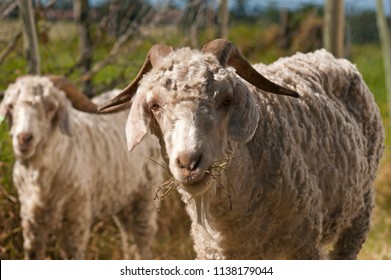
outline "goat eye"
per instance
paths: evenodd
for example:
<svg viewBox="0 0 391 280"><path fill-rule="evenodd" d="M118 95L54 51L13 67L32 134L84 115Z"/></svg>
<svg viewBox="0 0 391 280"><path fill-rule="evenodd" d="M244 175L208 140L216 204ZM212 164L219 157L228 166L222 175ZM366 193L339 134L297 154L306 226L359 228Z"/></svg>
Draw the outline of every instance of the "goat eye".
<svg viewBox="0 0 391 280"><path fill-rule="evenodd" d="M222 102L222 106L226 106L227 107L231 105L231 99L226 99Z"/></svg>
<svg viewBox="0 0 391 280"><path fill-rule="evenodd" d="M49 104L45 104L45 107L46 113L50 114L50 113L54 112L56 108L54 104L48 103Z"/></svg>
<svg viewBox="0 0 391 280"><path fill-rule="evenodd" d="M224 99L221 103L220 102L219 109L227 109L231 104L231 99L227 98L228 99Z"/></svg>
<svg viewBox="0 0 391 280"><path fill-rule="evenodd" d="M151 110L157 112L155 111L159 111L161 108L159 104L155 103L153 103L150 107Z"/></svg>

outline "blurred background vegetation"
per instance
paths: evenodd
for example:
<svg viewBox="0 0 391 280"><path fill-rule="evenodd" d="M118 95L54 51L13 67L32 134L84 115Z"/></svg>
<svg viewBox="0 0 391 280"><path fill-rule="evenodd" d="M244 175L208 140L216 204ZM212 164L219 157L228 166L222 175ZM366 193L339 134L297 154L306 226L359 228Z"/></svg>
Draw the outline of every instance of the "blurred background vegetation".
<svg viewBox="0 0 391 280"><path fill-rule="evenodd" d="M176 48L187 46L200 49L207 42L217 37L226 37L235 43L246 57L252 62L271 63L280 57L292 55L296 52L308 52L324 47L325 9L324 2L317 6L310 1L302 1L303 5L287 8L282 5L289 0L270 1L259 7L250 5L250 0L221 1L215 0L156 0L152 1L132 0L91 1L83 0L58 0L46 1L32 0L38 40L39 73L65 75L78 85L90 97L114 88L123 88L138 72L150 47L156 43L164 42ZM375 9L349 9L345 7L343 14L343 46L338 55L347 58L356 64L374 95L381 111L386 131L386 149L376 183L377 199L370 234L359 257L363 259L391 259L391 167L388 107L384 65ZM7 126L3 122L0 126L0 259L23 259L23 240L20 226L18 197L12 182L13 155ZM26 57L23 35L24 28L20 20L17 1L0 0L0 101L2 91L19 76L32 72ZM189 221L178 195L174 194L164 200L159 213L159 230L154 250L156 259L191 259L195 256L189 234ZM90 259L121 259L119 234L111 218L95 224L86 256ZM48 258L58 259L60 255L54 238L49 247Z"/></svg>

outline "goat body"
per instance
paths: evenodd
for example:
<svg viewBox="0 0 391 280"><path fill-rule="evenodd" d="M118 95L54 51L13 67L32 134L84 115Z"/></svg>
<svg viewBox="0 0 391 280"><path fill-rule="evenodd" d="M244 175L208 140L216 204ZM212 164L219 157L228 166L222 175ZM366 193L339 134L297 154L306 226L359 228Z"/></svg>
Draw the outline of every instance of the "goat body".
<svg viewBox="0 0 391 280"><path fill-rule="evenodd" d="M238 57L230 58L227 50L198 51L185 48L165 53L162 57L149 53L152 68L139 82L136 93L130 84L120 96L135 94L126 129L129 150L141 142L148 127L160 140L161 152L174 178L181 184L179 188L192 221L192 233L198 258L219 259L355 259L369 231L374 192L373 184L384 146L382 121L373 97L355 66L343 59L336 59L324 50L283 58L268 66L260 64L253 66L262 75L260 79L272 80L287 90L279 88L272 82L266 87L268 91L297 97L293 91L299 92L299 98L276 95L254 87L254 79L249 65L241 66Z"/></svg>
<svg viewBox="0 0 391 280"><path fill-rule="evenodd" d="M21 205L21 214L26 258L44 258L46 244L51 233L59 229L64 258L83 259L93 223L115 214L123 232L124 239L124 256L129 258L131 252L127 250L125 243L134 240L139 248L133 257L151 258L150 247L157 229L156 214L153 204L152 186L163 179L161 169L147 163L142 171L147 155L155 159L159 152L155 147L159 146L152 135L139 150L131 154L123 153L126 147L123 129L126 111L103 115L85 113L74 109L62 91L56 89L47 77L23 77L9 87L2 105L8 112L8 117L12 119L11 132L16 159L13 176Z"/></svg>

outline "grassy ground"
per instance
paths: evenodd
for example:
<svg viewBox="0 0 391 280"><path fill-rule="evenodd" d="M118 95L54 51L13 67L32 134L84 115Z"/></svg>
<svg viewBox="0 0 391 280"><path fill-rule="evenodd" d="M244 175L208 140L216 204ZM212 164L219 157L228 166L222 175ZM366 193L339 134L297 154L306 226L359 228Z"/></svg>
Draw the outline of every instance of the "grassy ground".
<svg viewBox="0 0 391 280"><path fill-rule="evenodd" d="M0 259L23 259L22 238L19 216L19 207L16 190L12 184L12 166L13 158L6 124L1 124L0 129ZM386 139L386 152L381 164L376 183L376 189L377 195L371 231L360 255L359 259L391 259L391 166L390 137ZM190 223L178 195L174 194L164 200L159 213L159 229L156 241L153 249L156 259L193 259L195 256L189 236ZM52 73L61 74L77 62L77 40L72 36L75 32L71 24L62 25L54 25L49 33L50 43L41 46L42 64L43 73ZM378 45L353 46L351 59L357 66L372 91L381 110L385 125L388 126L387 115L387 106L381 53ZM135 47L130 44L124 47L123 54L120 59L111 63L94 77L93 82L98 92L105 87L111 86L116 77L121 77L124 83L135 75L143 60L146 52L151 43L147 41ZM92 259L117 259L121 258L119 234L111 218L96 224L93 228L93 233L88 247L87 258ZM232 30L230 39L235 42L250 60L254 62L258 61L271 62L284 53L267 45L257 45L257 37L273 37L272 32L252 31L248 28L239 26ZM0 67L0 91L5 89L16 77L24 73L25 63L21 43ZM5 42L12 37L13 32L19 28L16 22L1 22L0 26L8 26L0 29L0 50ZM104 38L94 54L94 59L98 60L104 57L111 45L110 38ZM59 250L57 245L53 240L50 245L48 254L50 258L59 258ZM77 84L79 75L77 71L70 76ZM169 41L174 45L180 40L170 37ZM203 43L208 40L207 35L201 33ZM122 88L125 84L115 84Z"/></svg>
<svg viewBox="0 0 391 280"><path fill-rule="evenodd" d="M373 45L368 45L364 46L357 46L353 48L352 59L357 66L374 95L381 112L386 133L385 153L382 160L375 185L376 191L376 202L373 215L372 227L367 240L360 254L360 258L365 259L391 259L391 149L390 124L388 120L387 107L387 97L384 79L384 72L381 52L379 46Z"/></svg>

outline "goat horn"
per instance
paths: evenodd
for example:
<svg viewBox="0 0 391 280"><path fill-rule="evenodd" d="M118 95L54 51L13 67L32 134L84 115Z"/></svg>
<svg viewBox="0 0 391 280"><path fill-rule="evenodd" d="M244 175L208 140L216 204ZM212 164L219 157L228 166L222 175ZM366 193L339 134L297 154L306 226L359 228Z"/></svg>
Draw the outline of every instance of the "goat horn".
<svg viewBox="0 0 391 280"><path fill-rule="evenodd" d="M61 76L50 75L46 77L52 82L55 87L61 90L65 93L67 98L71 101L73 107L78 110L85 112L92 113L97 113L97 105L91 102L88 97L81 92L79 90L74 84L65 77Z"/></svg>
<svg viewBox="0 0 391 280"><path fill-rule="evenodd" d="M274 83L266 78L254 69L251 65L243 56L235 45L231 41L224 39L217 39L208 43L203 47L202 52L206 53L210 53L214 54L219 61L220 65L224 67L228 64L236 69L238 75L253 85L262 90L276 94L289 96L294 97L299 97L298 93L294 91Z"/></svg>
<svg viewBox="0 0 391 280"><path fill-rule="evenodd" d="M78 110L83 112L92 113L99 113L98 106L94 103L76 87L73 83L63 76L50 75L46 77L53 83L53 85L57 88L63 91L68 99L70 100L73 107ZM121 106L117 106L109 110L107 110L103 113L112 113L116 112L121 111L130 107L130 104L124 104Z"/></svg>
<svg viewBox="0 0 391 280"><path fill-rule="evenodd" d="M98 106L98 110L101 111L113 106L119 105L127 102L131 100L136 91L138 87L139 82L145 74L149 72L156 64L157 61L162 57L166 56L174 50L170 46L163 44L157 44L152 46L148 53L143 65L141 69L134 80L120 93L118 95Z"/></svg>

